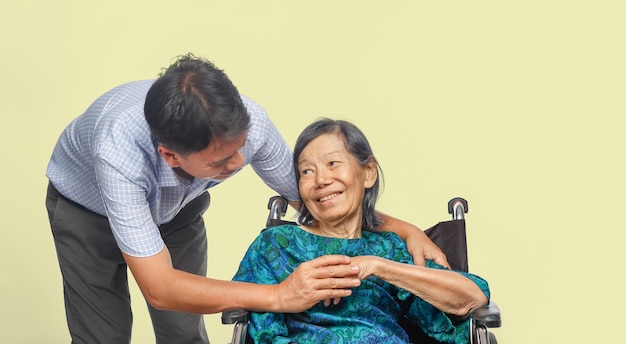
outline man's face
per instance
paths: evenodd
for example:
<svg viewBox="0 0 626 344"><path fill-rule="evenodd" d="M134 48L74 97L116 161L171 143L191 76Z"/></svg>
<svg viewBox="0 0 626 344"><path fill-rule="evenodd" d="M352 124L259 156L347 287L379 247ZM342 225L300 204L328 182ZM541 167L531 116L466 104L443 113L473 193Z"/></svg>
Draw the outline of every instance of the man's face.
<svg viewBox="0 0 626 344"><path fill-rule="evenodd" d="M244 158L240 151L245 143L247 136L247 132L235 138L227 140L220 138L214 138L207 148L201 151L190 154L187 156L183 156L163 146L158 147L159 152L164 158L170 167L180 169L192 177L200 179L204 179L208 178L212 179L223 180L227 178L244 165Z"/></svg>

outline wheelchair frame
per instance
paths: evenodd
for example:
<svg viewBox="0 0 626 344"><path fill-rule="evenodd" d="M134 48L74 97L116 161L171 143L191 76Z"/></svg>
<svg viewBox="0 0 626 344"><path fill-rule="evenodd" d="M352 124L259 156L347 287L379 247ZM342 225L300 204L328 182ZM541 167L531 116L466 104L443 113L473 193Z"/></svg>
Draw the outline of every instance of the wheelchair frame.
<svg viewBox="0 0 626 344"><path fill-rule="evenodd" d="M494 334L488 329L501 327L501 314L499 308L494 302L490 303L478 309L473 313L470 328L469 344L497 344L497 340ZM223 312L221 318L223 324L230 324L234 325L232 340L230 344L243 344L252 343L247 334L249 323L249 316L247 311L243 309L232 309ZM269 214L266 223L266 227L271 227L292 222L281 219L286 215L288 204L286 199L280 196L274 196L269 199L268 206ZM468 211L468 204L466 200L459 197L451 199L448 203L448 211L452 216L452 221L465 221L465 215ZM458 270L463 270L467 271L467 251L465 251L465 265ZM444 247L440 247L447 256L447 253ZM465 240L465 234L463 231L463 240Z"/></svg>

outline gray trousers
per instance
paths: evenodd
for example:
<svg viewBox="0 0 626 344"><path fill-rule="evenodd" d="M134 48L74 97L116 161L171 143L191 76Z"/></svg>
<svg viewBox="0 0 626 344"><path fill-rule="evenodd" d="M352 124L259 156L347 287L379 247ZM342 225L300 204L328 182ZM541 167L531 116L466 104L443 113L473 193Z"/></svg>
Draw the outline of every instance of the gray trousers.
<svg viewBox="0 0 626 344"><path fill-rule="evenodd" d="M132 313L127 276L127 267L120 251L113 237L107 218L88 210L63 196L49 183L46 204L63 280L65 307L68 326L72 339L72 343L103 343L108 344L131 342ZM174 268L206 277L207 263L207 246L206 231L202 215L209 206L210 198L209 193L204 193L184 207L172 221L159 227L162 236L170 252ZM157 343L169 344L176 343L209 343L202 315L181 312L157 310L148 305Z"/></svg>

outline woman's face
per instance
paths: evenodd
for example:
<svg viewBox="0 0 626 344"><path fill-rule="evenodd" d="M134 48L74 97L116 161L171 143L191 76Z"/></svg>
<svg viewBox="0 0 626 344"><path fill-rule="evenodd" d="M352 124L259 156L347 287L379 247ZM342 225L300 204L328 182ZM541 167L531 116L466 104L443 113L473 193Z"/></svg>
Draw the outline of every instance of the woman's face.
<svg viewBox="0 0 626 344"><path fill-rule="evenodd" d="M362 202L366 188L372 187L376 179L376 168L375 163L371 162L366 166L361 166L353 155L346 150L343 139L338 134L323 134L310 142L302 151L298 159L298 169L300 177L299 187L302 200L311 214L321 224L336 225L348 220L360 220L362 215Z"/></svg>

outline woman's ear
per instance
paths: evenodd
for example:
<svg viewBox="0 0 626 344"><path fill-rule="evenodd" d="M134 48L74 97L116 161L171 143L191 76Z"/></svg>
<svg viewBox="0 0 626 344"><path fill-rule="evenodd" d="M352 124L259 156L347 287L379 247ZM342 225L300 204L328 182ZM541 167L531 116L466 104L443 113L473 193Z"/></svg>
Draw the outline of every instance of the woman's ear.
<svg viewBox="0 0 626 344"><path fill-rule="evenodd" d="M178 159L179 155L175 152L168 148L162 145L158 145L158 151L160 154L164 159L168 165L169 166L173 168L180 167L180 163Z"/></svg>
<svg viewBox="0 0 626 344"><path fill-rule="evenodd" d="M364 185L365 189L373 187L377 179L378 170L376 161L374 157L370 157L369 161L365 167L365 176Z"/></svg>

